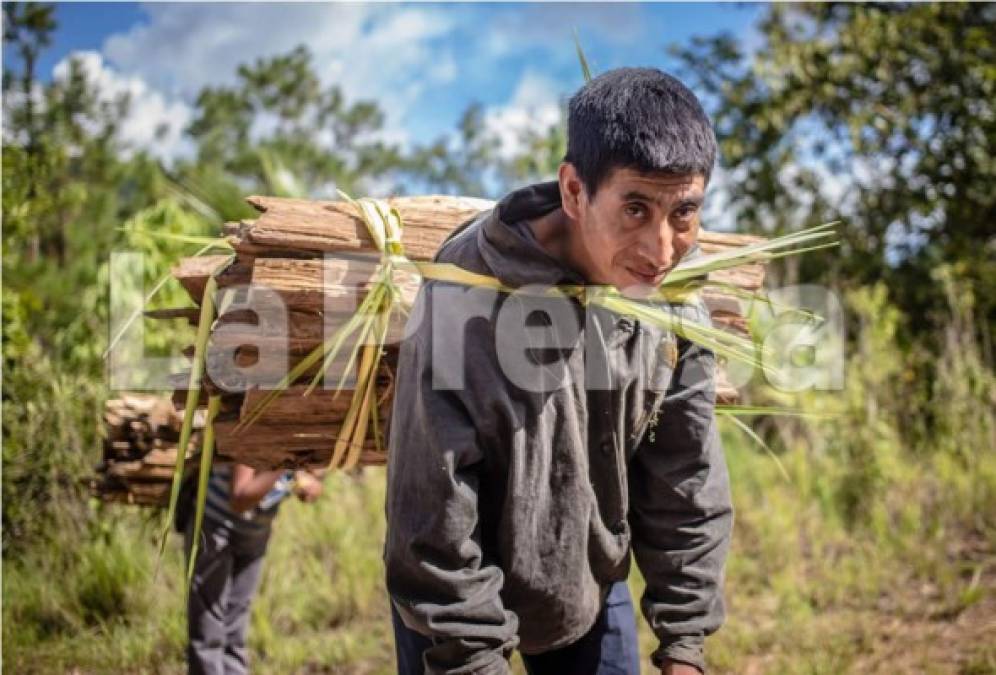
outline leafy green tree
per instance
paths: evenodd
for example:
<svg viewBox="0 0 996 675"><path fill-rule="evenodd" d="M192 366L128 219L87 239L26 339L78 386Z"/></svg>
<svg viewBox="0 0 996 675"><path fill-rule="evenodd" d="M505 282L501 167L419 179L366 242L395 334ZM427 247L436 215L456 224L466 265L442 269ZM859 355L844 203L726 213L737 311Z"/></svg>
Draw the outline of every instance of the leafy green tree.
<svg viewBox="0 0 996 675"><path fill-rule="evenodd" d="M452 136L443 136L428 144L419 145L408 160L410 171L416 176L416 182L423 182L428 188L448 193L476 196L490 195L489 184L496 180L492 173L500 151L500 140L486 127L484 107L474 102L465 110L460 119L456 133Z"/></svg>
<svg viewBox="0 0 996 675"><path fill-rule="evenodd" d="M521 151L511 156L494 129L487 124L486 111L480 104L471 104L464 112L454 132L427 143L418 143L408 152L378 139L384 123L384 114L374 101L347 102L339 86L323 87L313 67L310 51L301 45L285 55L261 59L238 68L236 85L204 88L196 100L196 117L186 130L197 145L196 162L183 164L172 174L187 191L200 196L209 204L222 196L215 187L219 179L229 178L227 196L220 200L231 205L234 184L244 193L259 191L290 196L333 196L332 186L354 193L435 191L480 196L499 196L513 185L553 176L564 151L563 122L546 129L524 129L520 134ZM236 218L247 214L229 211L226 218Z"/></svg>
<svg viewBox="0 0 996 675"><path fill-rule="evenodd" d="M90 79L80 61L71 59L65 74L42 86L34 68L55 27L51 6L4 4L4 37L20 52L20 71L4 70L3 254L3 500L4 554L27 547L35 538L55 536L71 522L76 532L88 519L78 478L89 471L99 454L100 411L105 397L103 353L108 329L108 259L113 248L136 248L147 253L145 274L149 283L181 254L178 244L148 243L144 230L206 232L206 219L184 219L156 162L140 152L126 158L118 130L131 105L127 95L111 99ZM172 328L163 326L151 341L163 344Z"/></svg>
<svg viewBox="0 0 996 675"><path fill-rule="evenodd" d="M545 128L529 127L520 133L519 142L524 149L509 160L504 168L504 173L509 181L519 184L552 179L556 178L558 169L566 154L567 144L566 103L561 108L561 116L557 122Z"/></svg>
<svg viewBox="0 0 996 675"><path fill-rule="evenodd" d="M75 366L92 368L100 347L92 337L100 334L102 315L94 310L97 292L96 284L99 267L120 235L116 230L127 217L164 190L155 164L142 154L127 162L120 159L121 147L117 137L119 124L129 105L126 97L111 102L101 97L78 61L72 60L65 78L58 78L42 88L36 81L29 88L34 94L20 97L5 96L3 187L5 295L12 294L33 308L27 316L29 332L44 343L49 354L70 360ZM8 14L6 28L17 31L17 13ZM9 71L3 80L8 87L16 79Z"/></svg>
<svg viewBox="0 0 996 675"><path fill-rule="evenodd" d="M5 96L10 96L16 86L23 101L22 112L15 110L11 112L18 117L14 124L20 123L26 137L25 147L30 155L38 152L38 135L34 121L35 103L34 96L35 70L38 57L41 51L51 43L51 34L55 28L52 5L25 3L8 3L3 6L4 27L3 34L4 42L16 50L23 64L23 70L19 79L14 83L14 75L8 68L4 68L2 89ZM29 195L33 197L36 192L36 184L32 175L26 176Z"/></svg>
<svg viewBox="0 0 996 675"><path fill-rule="evenodd" d="M387 177L401 164L399 149L376 137L383 127L384 115L375 103L368 101L348 103L338 86L322 86L312 64L310 51L302 45L287 54L264 59L237 68L238 82L233 86L205 87L196 100L197 115L187 130L197 144L197 167L221 169L249 191L281 184L278 176L293 176L294 187L284 189L315 196L332 194L331 185L350 192L361 191L373 181Z"/></svg>
<svg viewBox="0 0 996 675"><path fill-rule="evenodd" d="M728 186L741 228L764 232L842 218L843 249L832 254L806 256L798 273L802 280L840 279L857 286L883 277L907 318L907 329L925 333L930 319L943 323L944 294L929 273L946 262L973 292L979 314L991 329L996 311L996 266L992 265L996 237L996 70L996 5L983 2L772 5L759 26L762 44L749 53L729 35L697 39L688 47L672 47L686 76L712 107L723 159L730 177Z"/></svg>
<svg viewBox="0 0 996 675"><path fill-rule="evenodd" d="M485 109L479 103L472 103L462 114L455 134L442 136L431 143L417 146L405 161L412 182L427 189L448 193L497 198L513 188L528 183L554 178L566 151L566 119L564 115L554 124L544 127L526 127L517 131L514 148L508 148L500 135L487 122Z"/></svg>

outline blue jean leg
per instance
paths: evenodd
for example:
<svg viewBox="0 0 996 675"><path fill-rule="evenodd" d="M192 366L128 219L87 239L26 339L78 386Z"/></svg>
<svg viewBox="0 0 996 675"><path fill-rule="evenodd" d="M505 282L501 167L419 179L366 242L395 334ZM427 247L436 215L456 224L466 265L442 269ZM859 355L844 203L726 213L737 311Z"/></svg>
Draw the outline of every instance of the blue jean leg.
<svg viewBox="0 0 996 675"><path fill-rule="evenodd" d="M588 633L578 640L560 649L533 655L522 655L528 675L560 675L568 673L575 675L640 675L640 660L635 615L627 582L617 582L610 588L605 607Z"/></svg>
<svg viewBox="0 0 996 675"><path fill-rule="evenodd" d="M565 647L553 651L532 655L522 655L527 672L532 675L640 675L640 662L635 615L628 587L625 582L616 582L610 589L605 606L592 628L585 636ZM405 626L392 602L391 607L398 675L424 675L422 653L433 644L429 638Z"/></svg>
<svg viewBox="0 0 996 675"><path fill-rule="evenodd" d="M424 666L422 656L425 650L432 646L432 642L430 638L407 627L403 622L393 602L390 600L392 623L395 639L396 662L398 675L424 675Z"/></svg>

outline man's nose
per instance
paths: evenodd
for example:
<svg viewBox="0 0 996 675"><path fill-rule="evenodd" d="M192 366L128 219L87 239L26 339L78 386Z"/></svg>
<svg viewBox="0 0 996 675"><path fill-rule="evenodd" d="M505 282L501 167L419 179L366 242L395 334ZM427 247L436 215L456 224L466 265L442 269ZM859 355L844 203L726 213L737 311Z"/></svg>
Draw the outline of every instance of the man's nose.
<svg viewBox="0 0 996 675"><path fill-rule="evenodd" d="M651 263L658 269L667 269L671 267L675 258L673 230L666 221L659 222L656 227L650 228L644 238L642 249L647 261Z"/></svg>

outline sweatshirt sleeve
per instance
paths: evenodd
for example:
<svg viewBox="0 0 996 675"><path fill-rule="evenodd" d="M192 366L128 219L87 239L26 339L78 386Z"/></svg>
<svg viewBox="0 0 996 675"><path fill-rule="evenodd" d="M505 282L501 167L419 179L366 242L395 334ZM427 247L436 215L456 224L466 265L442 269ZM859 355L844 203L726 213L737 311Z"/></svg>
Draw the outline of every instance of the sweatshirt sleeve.
<svg viewBox="0 0 996 675"><path fill-rule="evenodd" d="M631 521L635 559L648 584L640 604L643 614L661 643L651 658L659 668L665 659L690 664L704 671L704 638L717 630L724 621L723 572L732 530L733 516L727 469L715 420L714 353L679 338L679 357L655 426L647 432L633 459L630 469Z"/></svg>
<svg viewBox="0 0 996 675"><path fill-rule="evenodd" d="M457 345L433 344L433 340L463 340L463 325L432 325L431 297L436 284L428 283L419 294L421 322L418 328L402 344L396 376L396 387L390 434L387 497L388 528L384 554L388 590L406 626L431 638L433 644L423 656L427 674L508 673L508 656L517 643L518 617L504 608L500 595L503 584L502 569L486 560L481 545L478 505L479 478L483 457L468 402L460 389L443 388L433 379L432 354L460 355ZM490 359L476 351L470 339L463 341L474 378L487 382ZM459 307L447 305L447 316L460 316Z"/></svg>

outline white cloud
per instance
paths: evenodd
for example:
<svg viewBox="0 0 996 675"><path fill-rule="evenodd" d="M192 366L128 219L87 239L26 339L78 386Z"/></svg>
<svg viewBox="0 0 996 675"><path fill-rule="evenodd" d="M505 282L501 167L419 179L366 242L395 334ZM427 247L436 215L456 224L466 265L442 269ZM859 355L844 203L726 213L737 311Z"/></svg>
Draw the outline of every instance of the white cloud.
<svg viewBox="0 0 996 675"><path fill-rule="evenodd" d="M143 80L173 95L191 100L204 86L234 84L238 66L289 52L303 43L311 52L313 66L323 85L339 84L349 100L375 99L387 116L383 140L407 142L404 126L406 112L429 87L448 84L457 77L456 59L436 43L455 28L455 15L441 8L371 4L286 4L174 3L145 5L150 21L107 39L102 47L107 60L123 71L138 74Z"/></svg>
<svg viewBox="0 0 996 675"><path fill-rule="evenodd" d="M452 53L447 52L440 55L439 60L434 64L430 66L426 74L430 80L441 85L450 83L456 80L458 69L456 61Z"/></svg>
<svg viewBox="0 0 996 675"><path fill-rule="evenodd" d="M69 77L71 60L75 58L79 63L88 80L94 86L101 102L112 102L125 94L129 95L130 103L127 115L120 124L118 137L125 145L124 154L128 156L138 149L145 149L151 154L167 161L177 156L192 153L192 147L182 139L183 130L190 121L192 113L191 107L181 100L170 100L160 92L150 87L141 77L134 75L124 75L106 65L100 53L92 51L81 51L72 53L60 61L53 69L53 80L64 81ZM157 137L162 129L166 131Z"/></svg>
<svg viewBox="0 0 996 675"><path fill-rule="evenodd" d="M484 122L487 129L498 136L502 143L502 155L508 159L523 153L522 135L528 131L544 132L560 120L560 89L553 80L534 71L528 69L523 75L509 101L502 106L489 108L485 112Z"/></svg>

